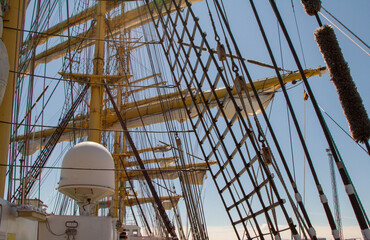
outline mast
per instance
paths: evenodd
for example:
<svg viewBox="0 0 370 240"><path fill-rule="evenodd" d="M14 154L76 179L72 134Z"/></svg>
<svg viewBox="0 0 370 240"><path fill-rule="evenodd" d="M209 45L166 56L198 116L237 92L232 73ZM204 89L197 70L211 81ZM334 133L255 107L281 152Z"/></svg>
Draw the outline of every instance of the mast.
<svg viewBox="0 0 370 240"><path fill-rule="evenodd" d="M96 28L96 37L94 57L93 62L93 73L95 76L91 78L91 94L90 107L89 130L88 137L89 141L93 141L99 143L101 138L100 131L96 130L101 128L101 120L102 98L103 96L101 84L93 84L96 83L102 83L102 78L99 76L103 75L104 67L104 54L105 40L104 42L106 26L105 22L106 6L106 1L98 1L97 6L97 15L96 19L97 23Z"/></svg>
<svg viewBox="0 0 370 240"><path fill-rule="evenodd" d="M115 177L115 185L114 206L114 218L118 218L121 207L121 205L119 199L120 198L119 191L120 181L119 176L120 176L119 172L116 172ZM114 139L114 154L119 154L120 150L121 136L120 132L115 132ZM117 104L121 105L122 95L122 94L119 86L116 87L117 97ZM118 60L118 73L119 75L123 75L122 62ZM120 169L121 168L121 164L119 160L119 158L114 158L116 169ZM121 47L120 45L118 57L121 57Z"/></svg>
<svg viewBox="0 0 370 240"><path fill-rule="evenodd" d="M126 183L121 180L121 174L118 170L116 173L115 184L116 188L114 198L114 216L120 220L124 224L125 210L125 206L124 201L126 197L125 193L125 189ZM117 61L118 63L118 75L122 76L119 83L123 84L124 75L128 74L129 64L128 60L125 68L123 59L126 57L124 47L124 35L120 35L121 43L123 44L118 47ZM122 146L122 151L126 151L127 149L125 136L119 132L115 132L115 141L114 154L120 154L120 146ZM120 86L116 86L117 98L117 104L120 105L122 104L122 90ZM116 168L122 170L124 166L122 164L119 157L113 157L116 164ZM122 15L124 11L124 3L121 4ZM125 102L127 102L126 95L125 97ZM125 90L128 91L127 85ZM124 162L126 158L122 158ZM126 84L128 81L126 78ZM126 71L123 70L126 69Z"/></svg>
<svg viewBox="0 0 370 240"><path fill-rule="evenodd" d="M16 30L20 30L23 28L23 24L25 8L25 0L20 0L18 1L8 1L8 11L4 13L3 19L4 27L2 39L7 49L9 61L10 69L8 77L8 81L3 100L0 106L0 181L0 198L4 197L6 173L6 169L5 165L7 164L10 138L10 133L11 123L12 110L13 104L14 86L18 64L18 55L20 47L22 32Z"/></svg>

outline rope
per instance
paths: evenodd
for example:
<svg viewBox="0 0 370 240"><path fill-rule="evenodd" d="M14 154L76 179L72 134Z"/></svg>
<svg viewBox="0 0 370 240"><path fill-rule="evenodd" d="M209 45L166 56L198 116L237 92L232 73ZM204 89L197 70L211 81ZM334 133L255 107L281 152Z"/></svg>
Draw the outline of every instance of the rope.
<svg viewBox="0 0 370 240"><path fill-rule="evenodd" d="M324 111L324 114L338 126L349 138L353 140L353 142L354 142L363 150L367 153L368 153L365 148L362 147L348 132L341 126L340 126L338 122L334 119L320 106L319 106L322 111L323 113Z"/></svg>
<svg viewBox="0 0 370 240"><path fill-rule="evenodd" d="M319 181L313 165L312 160L308 151L307 146L304 140L296 117L284 85L282 81L281 76L277 68L277 65L267 38L253 1L250 1L254 11L255 16L258 22L259 27L271 59L276 70L275 70L277 75L285 97L288 106L293 119L294 124L296 128L302 146L310 166L311 172L313 177L319 194L324 196L324 194L320 186L320 182ZM334 221L329 207L327 203L323 203L323 205L332 229L336 229ZM277 12L275 2L269 1L273 9L285 36L287 37L286 29L284 27L281 19ZM303 212L306 220L310 227L311 227L310 221L304 207L301 201L298 201ZM289 169L286 164L284 158L280 152L280 155L287 173L291 177ZM300 69L302 74L302 78L306 79L305 74L304 76L303 70ZM291 182L294 183L294 179L291 179ZM298 62L300 60L295 56ZM277 145L276 141L275 139L275 144ZM278 149L279 152L282 151ZM296 192L296 188L294 187L294 188Z"/></svg>
<svg viewBox="0 0 370 240"><path fill-rule="evenodd" d="M139 209L141 213L141 215L144 220L146 226L150 234L151 233L152 233L150 226L148 223L148 222L142 209L142 207L140 203L136 193L135 192L136 191L133 191L134 193L134 197L139 207ZM128 180L129 184L132 190L133 188L134 190L134 186L131 180L129 178ZM120 157L119 159L122 165L123 166L124 166L124 162L122 158ZM127 174L127 170L128 169L124 168L125 173ZM137 223L134 212L133 215L135 219L135 220ZM131 208L132 210L132 207Z"/></svg>
<svg viewBox="0 0 370 240"><path fill-rule="evenodd" d="M307 68L305 56L303 49L303 46L301 37L300 32L298 27L298 23L296 14L295 9L293 2L293 0L291 0L291 5L293 12L295 23L296 29L298 36L300 47L301 52L304 64L304 67Z"/></svg>
<svg viewBox="0 0 370 240"><path fill-rule="evenodd" d="M195 131L193 130L168 130L164 131L154 130L131 130L130 128L129 132L144 133L191 133ZM27 124L23 123L23 124L9 122L0 120L0 123L12 125L21 126L43 127L52 128L58 128L58 126L52 125L31 124ZM67 127L64 129L75 130L87 130L91 129L92 130L96 130L108 132L125 132L125 130L117 130L98 128L92 128L72 127ZM16 139L18 137L13 137L13 139ZM30 135L33 133L29 134Z"/></svg>
<svg viewBox="0 0 370 240"><path fill-rule="evenodd" d="M322 6L322 10L323 8L326 13L327 13L333 18L348 31L354 36L362 43L368 48L370 49L370 46L368 45L354 33L348 28L340 21L335 17L328 11ZM323 13L322 15L324 16Z"/></svg>
<svg viewBox="0 0 370 240"><path fill-rule="evenodd" d="M271 6L274 12L276 17L279 21L280 26L281 26L288 44L297 66L301 74L312 103L316 114L321 126L324 133L326 139L331 150L332 150L333 156L337 164L341 163L338 156L340 152L334 151L334 142L331 137L330 132L322 115L318 106L318 104L314 96L310 86L305 76L300 62L298 58L295 50L279 11L277 8L276 4L273 0L269 0ZM365 221L363 214L358 210L358 201L355 199L353 194L347 194L350 200L357 219L360 227L363 231L368 231L368 226ZM337 165L343 181L344 185L348 185L350 183L348 179L349 176ZM334 221L331 212L330 215L330 224L332 229L334 230L336 229ZM338 235L334 237L338 240Z"/></svg>
<svg viewBox="0 0 370 240"><path fill-rule="evenodd" d="M370 53L368 52L357 43L343 31L338 27L330 20L323 14L320 11L320 15L322 16L328 21L335 27L344 35L350 40L364 52L368 55L370 56ZM368 47L365 43L364 44Z"/></svg>
<svg viewBox="0 0 370 240"><path fill-rule="evenodd" d="M213 30L215 36L215 40L219 43L220 42L220 38L217 32L217 31L213 18L212 14L210 10L209 3L208 5L208 0L206 0L206 5L208 10L209 16L210 17Z"/></svg>
<svg viewBox="0 0 370 240"><path fill-rule="evenodd" d="M293 175L294 179L293 177L294 182L296 182L296 176L295 163L294 158L293 145L292 136L290 120L289 109L287 106L287 113L288 127L290 143L290 148L292 161L293 171Z"/></svg>
<svg viewBox="0 0 370 240"><path fill-rule="evenodd" d="M34 74L10 70L9 72L15 73L27 76L31 76L43 78L47 78L47 79L59 81L69 82L72 80L61 78L63 77L58 78L49 76L41 75ZM170 88L176 88L176 86L172 85L158 86L154 86L136 85L130 85L131 88L165 88L163 89ZM105 83L101 82L102 83L95 82L93 83L87 82L91 85L112 86L110 87L126 87L129 85L125 84ZM81 81L73 80L72 81L77 83L81 83Z"/></svg>

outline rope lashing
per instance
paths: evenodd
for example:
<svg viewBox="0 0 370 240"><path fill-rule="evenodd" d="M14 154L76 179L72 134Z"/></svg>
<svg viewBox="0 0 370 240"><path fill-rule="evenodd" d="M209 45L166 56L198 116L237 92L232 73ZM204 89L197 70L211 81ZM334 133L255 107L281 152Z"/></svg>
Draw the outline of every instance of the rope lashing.
<svg viewBox="0 0 370 240"><path fill-rule="evenodd" d="M301 0L301 2L304 7L305 12L309 15L312 16L316 15L319 12L321 8L321 1L319 0Z"/></svg>
<svg viewBox="0 0 370 240"><path fill-rule="evenodd" d="M352 137L357 141L366 142L370 137L370 121L354 82L353 82L348 65L345 61L337 40L333 28L330 26L326 25L317 29L314 34L315 35L315 39L319 46L321 52L328 68L330 77L336 88L338 93L340 102L348 122Z"/></svg>

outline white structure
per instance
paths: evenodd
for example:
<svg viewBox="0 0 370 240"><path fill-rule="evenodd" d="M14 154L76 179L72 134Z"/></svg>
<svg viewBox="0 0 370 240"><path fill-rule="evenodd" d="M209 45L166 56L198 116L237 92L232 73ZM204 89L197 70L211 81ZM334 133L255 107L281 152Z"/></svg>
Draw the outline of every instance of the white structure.
<svg viewBox="0 0 370 240"><path fill-rule="evenodd" d="M37 220L33 220L24 217L20 217L19 211L25 212L34 208L31 206L25 206L21 207L10 203L0 198L0 240L13 239L32 240L36 240L37 238L38 224Z"/></svg>
<svg viewBox="0 0 370 240"><path fill-rule="evenodd" d="M39 240L64 240L68 239L85 240L90 240L94 239L101 240L118 240L118 233L115 226L116 222L116 219L110 217L92 216L48 216L46 222L39 223Z"/></svg>
<svg viewBox="0 0 370 240"><path fill-rule="evenodd" d="M94 142L83 142L76 145L68 151L63 160L59 186L59 191L64 194L77 201L77 202L80 207L80 215L88 215L95 210L95 206L98 201L103 198L114 194L114 161L109 151L103 146Z"/></svg>

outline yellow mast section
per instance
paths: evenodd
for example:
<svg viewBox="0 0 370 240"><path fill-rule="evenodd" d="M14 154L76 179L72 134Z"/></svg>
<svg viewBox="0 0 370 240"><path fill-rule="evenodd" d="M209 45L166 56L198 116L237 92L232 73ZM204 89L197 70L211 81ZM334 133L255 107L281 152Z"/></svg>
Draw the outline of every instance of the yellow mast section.
<svg viewBox="0 0 370 240"><path fill-rule="evenodd" d="M138 197L136 201L136 198L127 198L123 200L122 201L124 205L129 206L134 206L140 204L150 203L154 203L154 202L153 198L149 197ZM172 196L159 196L159 199L162 201L168 201L168 200L172 202L174 206L176 206L178 202L183 196L181 195L176 195ZM105 201L103 201L99 203L99 208L108 208L111 204L112 203Z"/></svg>
<svg viewBox="0 0 370 240"><path fill-rule="evenodd" d="M57 36L60 35L68 29L74 26L82 24L93 19L97 13L97 5L95 5L73 16L69 17L69 19L61 22L54 26L50 28L44 32L37 35L38 39L37 46L41 45L48 41L49 39ZM120 4L116 1L106 1L106 11L110 11L116 7ZM29 45L32 41L32 39L29 40L25 42L24 41L24 45Z"/></svg>
<svg viewBox="0 0 370 240"><path fill-rule="evenodd" d="M212 165L216 164L218 162L214 161L209 161L207 165L207 163L203 162L199 163L187 164L183 166L169 166L161 168L151 168L146 170L146 172L150 175L159 174L167 172L175 172L183 170L202 171L208 170L208 164ZM124 178L133 180L138 179L142 179L142 170L138 170L140 171L128 171L127 174L123 173Z"/></svg>
<svg viewBox="0 0 370 240"><path fill-rule="evenodd" d="M13 86L16 78L16 74L18 67L18 55L21 43L21 38L22 32L11 30L12 29L22 29L24 18L25 4L26 0L14 0L12 1L8 1L9 10L2 16L4 26L2 39L7 49L10 67L10 71L8 77L8 81L3 100L0 106L0 164L3 164L0 167L0 197L3 198L4 194L6 174L6 169L5 165L7 164L8 156L8 151L10 135L10 129L11 125L2 122L11 122L12 111L14 90Z"/></svg>
<svg viewBox="0 0 370 240"><path fill-rule="evenodd" d="M95 41L95 37L103 32L97 33L99 27L97 23L97 26L79 34L36 55L34 59L35 63L35 67L39 64L44 63L48 63L65 55L69 49L72 51L85 48L93 45ZM132 30L153 20L152 19L147 6L144 5L134 9L124 13L126 14L119 15L111 19L107 20L107 24L112 27L109 32L105 29L101 38L97 39L104 39L109 36L112 37L119 35L124 30ZM81 16L79 15L70 17L74 19L73 24L81 24L92 19L89 17L94 13L91 9L84 13L86 14ZM66 23L62 23L58 32L54 27L40 35L44 36L44 41L50 38L50 34L59 34L65 31L68 26ZM168 7L171 7L170 12L171 13L176 11L174 4L170 4L170 0L164 0L164 4L167 4ZM179 8L184 8L187 6L184 0ZM165 8L162 8L162 15L167 15ZM158 18L158 12L154 12L154 18ZM153 8L153 2L149 3L149 8ZM191 0L192 3L202 1L200 0ZM107 5L111 7L105 8L107 11L112 8L111 5ZM102 2L109 2L107 1L99 1L96 7ZM96 14L98 15L97 9Z"/></svg>
<svg viewBox="0 0 370 240"><path fill-rule="evenodd" d="M94 77L90 79L92 84L91 87L90 112L89 125L88 139L95 142L100 143L101 133L96 129L101 129L101 120L102 102L103 96L102 85L98 85L103 82L100 77ZM106 28L105 18L106 10L106 1L98 1L97 8L96 13L97 11L96 22L97 20L96 32L95 49L93 63L93 74L98 76L103 75L104 69L104 51L105 43L104 39ZM97 82L98 84L93 84Z"/></svg>

